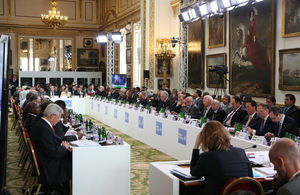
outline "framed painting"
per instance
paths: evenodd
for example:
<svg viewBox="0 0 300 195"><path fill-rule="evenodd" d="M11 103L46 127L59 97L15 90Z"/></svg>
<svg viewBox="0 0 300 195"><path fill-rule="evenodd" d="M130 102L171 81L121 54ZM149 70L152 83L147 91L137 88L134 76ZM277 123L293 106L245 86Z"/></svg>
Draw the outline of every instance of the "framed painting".
<svg viewBox="0 0 300 195"><path fill-rule="evenodd" d="M93 46L93 38L83 38L83 44L84 48L92 48Z"/></svg>
<svg viewBox="0 0 300 195"><path fill-rule="evenodd" d="M208 18L207 21L207 43L207 47L210 48L222 47L225 46L226 38L226 15L221 16L223 17L217 16L213 16Z"/></svg>
<svg viewBox="0 0 300 195"><path fill-rule="evenodd" d="M300 1L298 0L282 0L282 37L287 37L300 36Z"/></svg>
<svg viewBox="0 0 300 195"><path fill-rule="evenodd" d="M295 49L279 50L279 89L283 90L296 91L300 91L300 66L299 68L300 60L300 48Z"/></svg>
<svg viewBox="0 0 300 195"><path fill-rule="evenodd" d="M156 77L163 77L163 73L164 69L163 64L166 63L167 63L167 67L166 74L167 72L166 76L168 77L172 77L173 68L172 65L172 58L166 59L161 58L157 56L156 57Z"/></svg>
<svg viewBox="0 0 300 195"><path fill-rule="evenodd" d="M275 29L275 0L267 0L254 4L250 4L246 6L236 9L230 13L229 26L229 30L230 34L229 39L230 40L229 53L230 84L229 89L230 94L235 94L240 92L246 95L257 97L265 97L269 95L274 95L274 68L275 62L274 58L275 54L274 51Z"/></svg>
<svg viewBox="0 0 300 195"><path fill-rule="evenodd" d="M157 87L158 91L159 89L163 89L163 79L158 79L158 87L157 85L158 89ZM167 79L167 88L170 89L170 79Z"/></svg>
<svg viewBox="0 0 300 195"><path fill-rule="evenodd" d="M77 61L78 67L87 66L98 66L99 50L97 49L86 49L78 48L77 51Z"/></svg>
<svg viewBox="0 0 300 195"><path fill-rule="evenodd" d="M222 54L207 55L206 58L206 73L207 87L212 88L226 88L226 75L222 74L222 69L221 71L218 67L225 65L227 69L226 60L226 53L220 53Z"/></svg>
<svg viewBox="0 0 300 195"><path fill-rule="evenodd" d="M189 24L188 29L188 87L193 88L203 88L204 86L204 54L203 56L204 48L204 27L202 19Z"/></svg>

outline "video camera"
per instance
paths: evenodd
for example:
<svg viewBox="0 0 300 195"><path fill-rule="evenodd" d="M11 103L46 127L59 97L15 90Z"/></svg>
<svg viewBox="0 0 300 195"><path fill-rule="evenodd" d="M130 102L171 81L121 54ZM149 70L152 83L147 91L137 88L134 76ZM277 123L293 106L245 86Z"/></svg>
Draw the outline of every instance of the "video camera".
<svg viewBox="0 0 300 195"><path fill-rule="evenodd" d="M213 66L209 66L209 71L211 72L215 72L219 75L224 75L228 73L227 68L227 66L223 65L215 65Z"/></svg>

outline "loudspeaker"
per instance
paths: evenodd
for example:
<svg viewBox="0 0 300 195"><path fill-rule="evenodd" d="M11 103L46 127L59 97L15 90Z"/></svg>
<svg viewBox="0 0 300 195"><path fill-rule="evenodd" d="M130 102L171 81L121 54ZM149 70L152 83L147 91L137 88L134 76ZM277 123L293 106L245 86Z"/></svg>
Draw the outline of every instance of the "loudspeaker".
<svg viewBox="0 0 300 195"><path fill-rule="evenodd" d="M144 79L149 79L149 70L144 70Z"/></svg>

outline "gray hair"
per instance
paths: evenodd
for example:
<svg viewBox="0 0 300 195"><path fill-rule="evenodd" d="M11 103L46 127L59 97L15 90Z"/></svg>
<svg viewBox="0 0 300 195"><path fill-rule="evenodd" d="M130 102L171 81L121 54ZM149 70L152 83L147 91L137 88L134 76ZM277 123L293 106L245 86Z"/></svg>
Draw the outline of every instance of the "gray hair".
<svg viewBox="0 0 300 195"><path fill-rule="evenodd" d="M169 97L169 95L167 91L164 90L160 92L162 93L166 96Z"/></svg>
<svg viewBox="0 0 300 195"><path fill-rule="evenodd" d="M219 105L220 105L220 101L219 101L215 99L211 102L214 102L218 104Z"/></svg>
<svg viewBox="0 0 300 195"><path fill-rule="evenodd" d="M206 98L208 100L212 101L213 99L211 95L205 95L204 98Z"/></svg>
<svg viewBox="0 0 300 195"><path fill-rule="evenodd" d="M44 116L48 116L53 115L60 116L58 115L63 114L63 110L60 106L56 105L58 104L50 103L46 108L43 113Z"/></svg>
<svg viewBox="0 0 300 195"><path fill-rule="evenodd" d="M101 89L104 90L105 90L104 86L100 86Z"/></svg>

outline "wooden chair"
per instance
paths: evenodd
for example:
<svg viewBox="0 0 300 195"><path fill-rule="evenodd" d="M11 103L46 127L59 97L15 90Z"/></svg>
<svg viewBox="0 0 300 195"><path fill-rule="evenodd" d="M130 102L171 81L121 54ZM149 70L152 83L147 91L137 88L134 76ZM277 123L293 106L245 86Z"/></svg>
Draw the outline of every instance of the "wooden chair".
<svg viewBox="0 0 300 195"><path fill-rule="evenodd" d="M16 127L18 120L18 115L17 114L15 101L11 96L10 100L13 111L14 121L13 120L13 125L11 127L11 132L15 127L16 129Z"/></svg>
<svg viewBox="0 0 300 195"><path fill-rule="evenodd" d="M262 186L259 182L252 178L248 177L239 177L241 178L234 179L225 184L221 193L221 195L229 195L234 193L235 192L250 192L257 195L263 195L264 193L263 187Z"/></svg>
<svg viewBox="0 0 300 195"><path fill-rule="evenodd" d="M29 177L28 176L24 184L25 193L23 194L27 194L31 195L31 194L33 190L34 186L38 186L36 191L35 194L37 195L39 192L41 188L42 184L39 184L38 181L39 175L40 177L39 164L38 159L33 145L30 139L28 137L27 139L28 145L27 143L29 154L29 165L28 169Z"/></svg>

